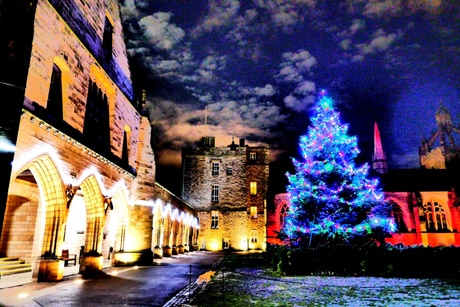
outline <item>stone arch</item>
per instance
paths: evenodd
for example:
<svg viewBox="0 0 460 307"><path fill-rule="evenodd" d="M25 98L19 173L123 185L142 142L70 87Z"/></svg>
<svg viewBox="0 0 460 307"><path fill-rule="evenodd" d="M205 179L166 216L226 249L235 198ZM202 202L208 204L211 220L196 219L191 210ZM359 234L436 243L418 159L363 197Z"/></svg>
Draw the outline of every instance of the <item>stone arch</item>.
<svg viewBox="0 0 460 307"><path fill-rule="evenodd" d="M42 251L43 236L45 224L45 213L43 204L40 200L40 196L37 184L29 170L25 170L16 178L12 182L9 186L8 196L6 204L5 217L3 224L3 229L0 240L0 254L8 256L16 256L27 261L32 263L33 259L41 255ZM33 232L33 236L29 235Z"/></svg>
<svg viewBox="0 0 460 307"><path fill-rule="evenodd" d="M171 230L171 239L172 247L176 249L179 244L180 239L179 237L180 229L179 212L177 208L171 212L171 223L172 221ZM175 251L173 248L173 254L177 254L177 248Z"/></svg>
<svg viewBox="0 0 460 307"><path fill-rule="evenodd" d="M81 182L80 187L82 191L86 206L87 216L87 225L84 252L100 252L102 247L102 240L104 224L105 221L104 200L98 181L94 175L90 175Z"/></svg>
<svg viewBox="0 0 460 307"><path fill-rule="evenodd" d="M109 235L108 248L112 247L114 251L123 251L124 249L126 230L128 222L128 217L129 213L128 206L128 199L126 190L123 188L118 188L111 198L109 203L105 209L105 214L107 230L107 234ZM107 248L103 248L103 253L106 252L107 254Z"/></svg>
<svg viewBox="0 0 460 307"><path fill-rule="evenodd" d="M155 248L161 248L163 244L164 220L162 211L162 202L159 198L155 203L153 207L152 236L152 246Z"/></svg>
<svg viewBox="0 0 460 307"><path fill-rule="evenodd" d="M54 162L48 154L43 154L28 162L12 175L13 182L11 186L16 188L9 190L9 194L18 192L17 188L19 188L16 184L24 174L30 173L38 189L39 197L38 203L41 203L41 207L44 225L35 225L34 244L38 241L42 241L41 246L34 253L45 256L60 256L64 233L64 227L67 217L67 200L65 192L65 188L60 174ZM31 200L36 199L36 197L30 194L23 194L23 196L32 196ZM39 216L41 211L36 211ZM32 178L28 181L32 184Z"/></svg>

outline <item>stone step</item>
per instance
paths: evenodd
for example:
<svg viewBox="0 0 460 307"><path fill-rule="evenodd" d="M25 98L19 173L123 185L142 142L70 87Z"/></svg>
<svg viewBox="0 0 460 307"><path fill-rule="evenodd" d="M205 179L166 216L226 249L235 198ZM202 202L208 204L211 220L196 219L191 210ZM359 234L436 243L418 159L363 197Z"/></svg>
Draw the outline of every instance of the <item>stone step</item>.
<svg viewBox="0 0 460 307"><path fill-rule="evenodd" d="M15 261L19 260L19 257L0 257L0 262L11 261Z"/></svg>
<svg viewBox="0 0 460 307"><path fill-rule="evenodd" d="M0 276L9 275L20 273L28 272L32 271L32 268L30 263L25 263L25 261L24 260L20 260L19 257L4 257L0 258Z"/></svg>
<svg viewBox="0 0 460 307"><path fill-rule="evenodd" d="M33 271L32 270L32 268L30 264L27 266L26 266L19 268L4 270L0 270L0 276L10 275L15 274L29 272Z"/></svg>
<svg viewBox="0 0 460 307"><path fill-rule="evenodd" d="M23 260L14 260L10 261L0 261L0 268L3 268L5 266L15 265L19 264L23 264L26 262Z"/></svg>

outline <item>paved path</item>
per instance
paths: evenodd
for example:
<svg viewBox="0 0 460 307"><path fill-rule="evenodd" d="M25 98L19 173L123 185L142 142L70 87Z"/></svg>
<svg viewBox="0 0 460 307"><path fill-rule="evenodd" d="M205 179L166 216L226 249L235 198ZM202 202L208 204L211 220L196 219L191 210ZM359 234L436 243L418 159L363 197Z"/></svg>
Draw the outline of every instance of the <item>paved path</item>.
<svg viewBox="0 0 460 307"><path fill-rule="evenodd" d="M4 276L0 281L0 306L114 306L119 305L142 306L179 306L187 301L189 297L189 291L193 294L209 277L211 272L220 261L224 258L225 254L221 253L199 252L192 253L155 260L155 265L142 267L106 267L101 275L93 279L83 279L78 272L78 267L66 267L65 278L59 282L32 282L31 273L17 274L21 276Z"/></svg>

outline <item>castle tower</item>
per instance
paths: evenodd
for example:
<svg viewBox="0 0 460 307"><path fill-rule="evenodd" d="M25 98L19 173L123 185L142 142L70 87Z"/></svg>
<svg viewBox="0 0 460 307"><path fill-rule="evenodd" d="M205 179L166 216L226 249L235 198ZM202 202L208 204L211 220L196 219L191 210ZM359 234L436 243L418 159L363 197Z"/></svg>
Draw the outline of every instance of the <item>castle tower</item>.
<svg viewBox="0 0 460 307"><path fill-rule="evenodd" d="M269 163L269 149L265 147L254 147L246 145L242 138L237 145L233 140L230 145L216 148L213 137L208 136L204 138L197 148L184 148L182 152L182 167L183 171L182 198L197 209L200 224L199 239L199 248L206 250L218 250L233 249L237 250L264 249L266 237L265 222L265 204L268 187Z"/></svg>
<svg viewBox="0 0 460 307"><path fill-rule="evenodd" d="M384 152L382 146L380 135L378 128L377 123L374 123L374 151L372 163L372 166L375 171L379 173L386 173L388 169L387 164L387 160Z"/></svg>
<svg viewBox="0 0 460 307"><path fill-rule="evenodd" d="M443 104L441 99L440 104L435 114L437 129L431 136L430 138L422 140L422 145L419 149L420 161L421 165L426 168L443 169L450 167L448 166L459 162L460 158L460 147L456 146L454 139L454 133L460 134L460 129L455 127L452 122L452 118L448 109Z"/></svg>

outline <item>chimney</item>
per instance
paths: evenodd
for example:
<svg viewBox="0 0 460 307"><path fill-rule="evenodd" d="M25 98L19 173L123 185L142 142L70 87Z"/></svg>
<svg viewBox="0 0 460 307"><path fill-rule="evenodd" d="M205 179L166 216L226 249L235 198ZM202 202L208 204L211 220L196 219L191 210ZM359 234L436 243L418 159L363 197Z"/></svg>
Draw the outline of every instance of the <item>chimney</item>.
<svg viewBox="0 0 460 307"><path fill-rule="evenodd" d="M245 145L245 139L244 138L240 138L239 141L239 147L244 147Z"/></svg>

